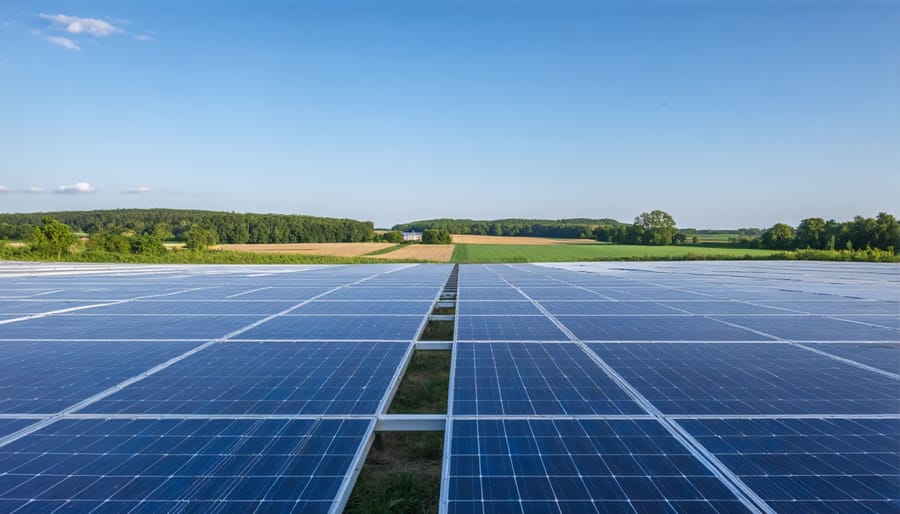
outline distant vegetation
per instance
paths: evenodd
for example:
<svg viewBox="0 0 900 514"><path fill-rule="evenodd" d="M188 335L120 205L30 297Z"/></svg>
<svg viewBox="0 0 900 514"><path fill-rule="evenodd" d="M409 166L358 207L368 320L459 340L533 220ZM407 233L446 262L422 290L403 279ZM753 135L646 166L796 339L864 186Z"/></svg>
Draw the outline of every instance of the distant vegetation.
<svg viewBox="0 0 900 514"><path fill-rule="evenodd" d="M779 252L756 249L713 248L685 246L660 246L601 244L590 245L584 244L530 245L487 244L460 244L455 247L452 262L463 263L528 262L620 261L651 260L754 259L778 257Z"/></svg>
<svg viewBox="0 0 900 514"><path fill-rule="evenodd" d="M417 221L393 226L393 230L423 232L430 229L438 229L445 230L452 234L515 236L546 237L555 238L582 238L595 239L595 229L600 226L608 225L617 226L621 223L612 219L594 219L576 218L559 220L527 219L475 220L465 219L438 219Z"/></svg>
<svg viewBox="0 0 900 514"><path fill-rule="evenodd" d="M374 240L373 222L297 215L239 213L193 210L161 209L121 209L117 210L74 211L19 214L0 214L0 239L24 240L28 238L34 228L39 226L45 216L50 216L71 227L77 232L90 234L107 233L137 235L151 235L160 240L189 241L191 230L199 229L215 232L215 242L240 244L249 243L363 242ZM207 233L202 240L195 240L201 246L211 240Z"/></svg>
<svg viewBox="0 0 900 514"><path fill-rule="evenodd" d="M452 237L449 231L442 229L427 229L422 233L421 240L423 244L452 244Z"/></svg>

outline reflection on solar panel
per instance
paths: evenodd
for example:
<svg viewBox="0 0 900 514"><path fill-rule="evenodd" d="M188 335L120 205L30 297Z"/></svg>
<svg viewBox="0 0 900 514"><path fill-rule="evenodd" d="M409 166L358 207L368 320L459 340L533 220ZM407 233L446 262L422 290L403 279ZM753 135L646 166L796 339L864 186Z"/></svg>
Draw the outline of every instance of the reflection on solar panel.
<svg viewBox="0 0 900 514"><path fill-rule="evenodd" d="M785 317L723 317L719 318L731 323L767 333L783 339L802 341L830 340L835 341L900 341L900 331L822 317L795 316Z"/></svg>
<svg viewBox="0 0 900 514"><path fill-rule="evenodd" d="M899 412L898 384L896 380L791 345L775 343L663 343L615 343L611 344L591 343L590 348L659 409L666 414L893 414Z"/></svg>
<svg viewBox="0 0 900 514"><path fill-rule="evenodd" d="M453 420L448 505L449 513L541 512L747 512L745 508L721 481L698 461L655 420L565 420L533 419L529 420Z"/></svg>
<svg viewBox="0 0 900 514"><path fill-rule="evenodd" d="M771 339L753 332L722 323L700 316L680 315L676 316L631 316L627 317L615 316L557 316L560 322L575 334L580 340L613 341L746 341Z"/></svg>
<svg viewBox="0 0 900 514"><path fill-rule="evenodd" d="M533 303L526 301L462 301L457 303L457 313L464 316L467 315L541 315L540 311Z"/></svg>
<svg viewBox="0 0 900 514"><path fill-rule="evenodd" d="M547 311L556 316L563 315L675 315L680 313L673 309L654 302L600 301L541 301L540 303Z"/></svg>
<svg viewBox="0 0 900 514"><path fill-rule="evenodd" d="M86 399L116 384L196 347L198 343L154 342L0 342L0 413L53 413Z"/></svg>
<svg viewBox="0 0 900 514"><path fill-rule="evenodd" d="M103 316L72 314L38 318L4 325L0 325L0 339L75 339L93 340L164 339L215 339L259 320L263 316L201 316L179 317L159 315L133 316Z"/></svg>
<svg viewBox="0 0 900 514"><path fill-rule="evenodd" d="M475 340L481 340L510 341L514 340L525 341L556 341L567 340L566 336L549 320L542 316L459 316L457 320L458 340L464 341Z"/></svg>
<svg viewBox="0 0 900 514"><path fill-rule="evenodd" d="M291 312L292 315L321 314L319 315L336 314L385 315L424 315L430 312L433 301L315 301L306 304Z"/></svg>
<svg viewBox="0 0 900 514"><path fill-rule="evenodd" d="M895 512L900 500L900 445L900 419L732 419L726 420L704 419L679 421L697 440L720 459L778 512Z"/></svg>
<svg viewBox="0 0 900 514"><path fill-rule="evenodd" d="M254 315L263 316L275 314L294 306L299 301L249 301L245 299L235 299L233 300L147 300L124 303L82 311L81 315L91 314L102 315L148 315L152 314L177 315Z"/></svg>
<svg viewBox="0 0 900 514"><path fill-rule="evenodd" d="M580 347L570 343L458 343L454 403L454 415L535 415L646 414L643 410L623 391L592 361L588 358Z"/></svg>
<svg viewBox="0 0 900 514"><path fill-rule="evenodd" d="M364 420L228 420L129 420L62 420L0 449L3 471L0 497L5 513L27 504L34 511L50 512L63 507L86 513L100 507L110 512L146 511L169 512L180 510L199 511L328 512L372 421Z"/></svg>
<svg viewBox="0 0 900 514"><path fill-rule="evenodd" d="M325 316L313 316L287 316L277 318L241 334L237 339L246 340L413 340L422 321L422 316Z"/></svg>
<svg viewBox="0 0 900 514"><path fill-rule="evenodd" d="M34 423L34 420L22 419L4 419L0 418L0 437L6 436L24 428Z"/></svg>
<svg viewBox="0 0 900 514"><path fill-rule="evenodd" d="M178 414L207 414L374 415L409 346L404 343L342 343L338 342L256 343L232 342L213 346L150 377L88 407L84 412Z"/></svg>
<svg viewBox="0 0 900 514"><path fill-rule="evenodd" d="M816 344L812 343L807 346L839 357L894 373L900 373L900 343L828 343Z"/></svg>

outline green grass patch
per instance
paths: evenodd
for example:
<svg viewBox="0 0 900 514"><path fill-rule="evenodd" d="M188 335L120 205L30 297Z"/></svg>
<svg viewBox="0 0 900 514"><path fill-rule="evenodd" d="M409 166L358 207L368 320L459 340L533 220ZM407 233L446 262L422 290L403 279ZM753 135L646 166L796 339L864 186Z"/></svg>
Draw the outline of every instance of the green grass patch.
<svg viewBox="0 0 900 514"><path fill-rule="evenodd" d="M437 513L440 496L441 465L443 449L443 432L384 432L378 433L346 507L345 513L356 514L398 513L407 514Z"/></svg>
<svg viewBox="0 0 900 514"><path fill-rule="evenodd" d="M453 341L453 334L454 322L447 320L429 320L426 324L419 338L420 341Z"/></svg>
<svg viewBox="0 0 900 514"><path fill-rule="evenodd" d="M405 374L389 408L388 414L446 414L447 408L451 359L451 352L442 350L417 350L413 354Z"/></svg>
<svg viewBox="0 0 900 514"><path fill-rule="evenodd" d="M715 248L692 246L654 246L603 244L514 245L484 245L460 244L455 247L451 262L462 263L540 262L607 261L630 260L677 260L708 259L736 259L771 258L780 252L768 250L729 248Z"/></svg>

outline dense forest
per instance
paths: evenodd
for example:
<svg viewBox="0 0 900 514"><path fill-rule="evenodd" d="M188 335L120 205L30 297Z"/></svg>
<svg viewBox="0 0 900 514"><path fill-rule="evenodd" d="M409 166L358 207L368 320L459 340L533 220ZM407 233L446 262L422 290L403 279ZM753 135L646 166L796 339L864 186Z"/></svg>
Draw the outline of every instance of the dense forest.
<svg viewBox="0 0 900 514"><path fill-rule="evenodd" d="M0 239L22 240L27 238L46 216L50 216L76 231L89 234L130 232L136 235L152 235L162 240L186 241L193 228L214 232L216 241L220 243L283 243L306 242L355 242L368 241L374 238L373 223L348 219L327 218L299 215L236 213L194 210L160 209L119 209L115 210L71 211L42 213L0 214Z"/></svg>
<svg viewBox="0 0 900 514"><path fill-rule="evenodd" d="M859 250L867 248L894 251L900 247L900 225L894 215L882 212L874 218L856 216L853 220L841 222L819 218L804 219L796 228L785 224L779 223L764 231L756 241L759 247L778 250Z"/></svg>
<svg viewBox="0 0 900 514"><path fill-rule="evenodd" d="M560 238L596 238L595 229L599 226L605 225L616 226L621 225L618 221L611 219L592 219L580 218L555 220L537 219L515 219L483 220L459 219L437 219L416 221L408 223L395 225L393 230L423 232L430 229L444 230L454 234L477 235L521 236Z"/></svg>

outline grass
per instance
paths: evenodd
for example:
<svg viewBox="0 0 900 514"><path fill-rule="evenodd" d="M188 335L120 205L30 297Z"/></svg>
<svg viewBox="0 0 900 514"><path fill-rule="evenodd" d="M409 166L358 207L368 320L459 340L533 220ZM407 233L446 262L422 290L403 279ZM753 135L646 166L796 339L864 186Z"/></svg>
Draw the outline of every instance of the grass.
<svg viewBox="0 0 900 514"><path fill-rule="evenodd" d="M440 495L441 466L443 449L443 432L382 432L378 433L346 507L345 513L356 514L398 513L407 514L437 513Z"/></svg>
<svg viewBox="0 0 900 514"><path fill-rule="evenodd" d="M479 245L461 244L456 247L451 261L458 263L540 262L604 261L637 260L719 259L768 258L776 255L780 252L768 250L728 248L716 248L693 246L652 246L605 244L513 245Z"/></svg>
<svg viewBox="0 0 900 514"><path fill-rule="evenodd" d="M426 324L422 333L419 338L420 341L453 341L453 333L454 321L445 320L429 320Z"/></svg>
<svg viewBox="0 0 900 514"><path fill-rule="evenodd" d="M238 252L217 250L169 250L164 253L156 255L86 251L64 255L61 260L65 262L116 263L166 264L246 264L250 265L263 264L377 264L401 262L419 262L412 260L384 259L361 257L320 256L297 254ZM36 261L56 261L55 256L50 257L31 252L26 248L0 248L0 259Z"/></svg>
<svg viewBox="0 0 900 514"><path fill-rule="evenodd" d="M446 414L448 398L451 351L419 350L414 352L403 379L394 397L389 410L389 414Z"/></svg>
<svg viewBox="0 0 900 514"><path fill-rule="evenodd" d="M389 247L377 250L364 254L364 256L373 256L385 254L395 251L399 249L404 245L398 244Z"/></svg>

